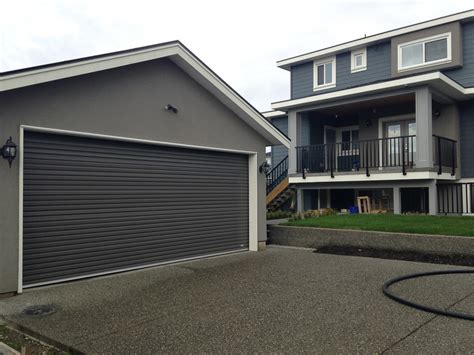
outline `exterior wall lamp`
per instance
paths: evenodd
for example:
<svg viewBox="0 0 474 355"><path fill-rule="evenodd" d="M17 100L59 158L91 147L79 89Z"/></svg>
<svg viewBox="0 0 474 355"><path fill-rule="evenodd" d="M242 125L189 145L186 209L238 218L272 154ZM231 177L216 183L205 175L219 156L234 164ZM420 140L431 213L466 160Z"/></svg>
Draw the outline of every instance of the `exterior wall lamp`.
<svg viewBox="0 0 474 355"><path fill-rule="evenodd" d="M12 137L10 137L2 148L2 154L3 158L7 160L9 163L10 169L14 159L16 158L17 152L17 145L12 141Z"/></svg>
<svg viewBox="0 0 474 355"><path fill-rule="evenodd" d="M259 172L262 173L266 173L264 174L268 173L269 169L270 169L270 165L266 161L262 163L259 167Z"/></svg>

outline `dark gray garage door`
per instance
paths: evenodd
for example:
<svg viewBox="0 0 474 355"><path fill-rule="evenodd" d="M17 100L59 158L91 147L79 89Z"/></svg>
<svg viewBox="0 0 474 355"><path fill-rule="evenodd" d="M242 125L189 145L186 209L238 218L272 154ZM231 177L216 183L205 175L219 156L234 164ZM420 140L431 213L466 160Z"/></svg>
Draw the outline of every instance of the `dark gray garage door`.
<svg viewBox="0 0 474 355"><path fill-rule="evenodd" d="M32 132L25 132L24 157L24 195L23 278L25 286L206 255L248 248L248 159L245 155L133 143Z"/></svg>

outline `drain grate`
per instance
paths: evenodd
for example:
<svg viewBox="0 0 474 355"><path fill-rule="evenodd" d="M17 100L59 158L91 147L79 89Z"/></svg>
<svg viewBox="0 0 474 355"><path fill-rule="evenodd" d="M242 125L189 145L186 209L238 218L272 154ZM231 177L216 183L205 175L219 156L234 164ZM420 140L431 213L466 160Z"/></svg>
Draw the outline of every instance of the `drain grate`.
<svg viewBox="0 0 474 355"><path fill-rule="evenodd" d="M22 313L27 316L44 316L52 314L56 312L58 308L54 305L50 304L51 305L36 305L25 308Z"/></svg>

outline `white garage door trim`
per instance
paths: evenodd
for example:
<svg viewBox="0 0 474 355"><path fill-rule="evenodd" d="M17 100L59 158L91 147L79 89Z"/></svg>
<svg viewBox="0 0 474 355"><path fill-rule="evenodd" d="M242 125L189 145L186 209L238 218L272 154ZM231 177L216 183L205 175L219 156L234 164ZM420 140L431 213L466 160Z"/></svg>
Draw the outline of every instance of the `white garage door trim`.
<svg viewBox="0 0 474 355"><path fill-rule="evenodd" d="M21 125L19 135L20 139L19 144L19 244L18 273L18 293L22 293L24 287L23 284L23 181L24 175L23 171L24 167L24 131L32 131L102 139L156 145L197 149L211 151L217 151L243 154L248 156L249 196L249 251L258 251L258 167L257 152L231 149L225 149L213 147L193 145L133 138L129 137L116 136L84 132L41 127ZM194 259L203 257L193 257L189 258L164 262L143 266L139 266L93 274L94 275L81 276L58 280L53 282L47 282L47 284L62 282L77 279L139 269ZM208 255L206 257L232 253L233 251ZM30 287L39 286L39 284L27 286Z"/></svg>

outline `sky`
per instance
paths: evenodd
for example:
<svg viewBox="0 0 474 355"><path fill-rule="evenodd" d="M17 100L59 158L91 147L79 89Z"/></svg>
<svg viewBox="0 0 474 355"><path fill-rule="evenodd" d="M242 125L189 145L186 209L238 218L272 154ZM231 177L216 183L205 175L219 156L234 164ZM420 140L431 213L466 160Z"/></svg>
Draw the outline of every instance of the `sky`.
<svg viewBox="0 0 474 355"><path fill-rule="evenodd" d="M136 0L130 1L110 0L0 0L0 72L158 43L177 39L181 41L228 83L260 111L270 110L272 102L289 99L289 72L276 67L276 61L355 39L419 22L474 8L473 0L365 1L316 1L245 0L231 1Z"/></svg>

